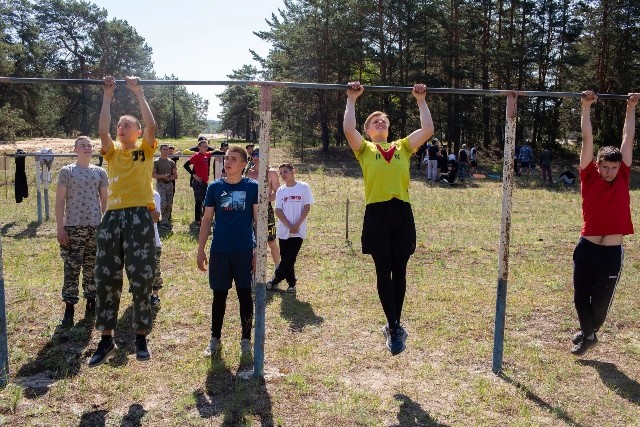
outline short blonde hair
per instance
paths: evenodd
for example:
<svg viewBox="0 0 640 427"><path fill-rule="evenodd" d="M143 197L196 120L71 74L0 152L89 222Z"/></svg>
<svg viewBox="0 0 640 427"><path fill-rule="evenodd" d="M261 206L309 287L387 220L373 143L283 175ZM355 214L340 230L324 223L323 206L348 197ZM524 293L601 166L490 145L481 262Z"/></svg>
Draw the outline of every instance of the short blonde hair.
<svg viewBox="0 0 640 427"><path fill-rule="evenodd" d="M120 117L118 123L123 119L125 118L132 121L137 125L138 129L141 129L141 124L139 120L139 119L134 116L130 115L124 115Z"/></svg>
<svg viewBox="0 0 640 427"><path fill-rule="evenodd" d="M365 132L368 127L370 123L375 117L382 116L386 121L388 125L389 123L389 119L386 113L379 111L375 111L369 115L365 121L364 126L365 130Z"/></svg>
<svg viewBox="0 0 640 427"><path fill-rule="evenodd" d="M240 154L244 162L248 162L248 155L247 150L243 147L239 145L229 145L227 152L234 152Z"/></svg>

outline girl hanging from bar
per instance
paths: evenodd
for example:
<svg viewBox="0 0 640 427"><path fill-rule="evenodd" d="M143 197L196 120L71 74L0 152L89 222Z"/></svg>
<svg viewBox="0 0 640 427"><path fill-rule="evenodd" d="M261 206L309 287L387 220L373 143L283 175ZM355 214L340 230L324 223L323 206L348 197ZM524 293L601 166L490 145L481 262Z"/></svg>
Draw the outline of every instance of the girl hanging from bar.
<svg viewBox="0 0 640 427"><path fill-rule="evenodd" d="M387 142L389 131L389 119L385 113L377 111L368 116L364 124L364 131L369 140L363 138L356 128L355 102L365 90L359 82L351 82L347 91L347 99L343 127L347 139L363 170L366 204L362 235L362 252L372 256L376 270L378 294L388 323L383 328L387 349L394 355L401 353L405 348L405 341L408 335L402 326L400 320L406 289L406 269L409 258L416 249L416 230L408 190L410 175L410 156L433 135L434 128L430 112L426 102L426 85L417 83L413 89L412 94L416 99L420 114L421 127L407 137L391 142Z"/></svg>

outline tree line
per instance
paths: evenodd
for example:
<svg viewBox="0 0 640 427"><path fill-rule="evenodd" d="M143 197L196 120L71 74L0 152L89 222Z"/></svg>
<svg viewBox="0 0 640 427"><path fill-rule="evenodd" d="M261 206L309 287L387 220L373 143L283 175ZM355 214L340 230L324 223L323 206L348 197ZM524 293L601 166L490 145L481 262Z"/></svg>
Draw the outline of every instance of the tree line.
<svg viewBox="0 0 640 427"><path fill-rule="evenodd" d="M267 56L253 55L256 63L235 71L229 77L234 78L327 83L344 83L356 79L366 85L411 86L418 81L434 87L580 92L589 88L601 93L626 93L640 90L640 23L640 1L630 0L284 0L284 5L267 20L268 30L255 32L256 36L272 45ZM274 90L272 121L274 138L321 145L325 151L332 145L346 144L341 125L346 95L340 91ZM436 136L457 148L463 143L477 143L483 147L502 146L505 101L503 97L444 95L427 96L436 127ZM533 146L553 146L579 128L579 100L566 98L521 97L519 101L518 141L527 140ZM381 110L389 113L393 137L405 136L419 125L417 111L410 95L403 93L365 93L358 103L359 124L370 111ZM229 88L222 96L222 125L249 140L257 134L259 101L256 88ZM601 101L596 106L593 121L596 144L619 145L624 113L624 101Z"/></svg>
<svg viewBox="0 0 640 427"><path fill-rule="evenodd" d="M0 0L0 76L83 79L100 79L109 74L121 79L126 75L136 75L144 79L176 79L174 75L158 77L153 70L152 49L138 33L124 20L108 19L107 11L85 0ZM102 100L102 88L97 85L62 85L0 84L0 142L26 136L48 136L81 134L97 135L98 117ZM159 136L178 137L197 134L206 127L207 100L186 90L184 86L146 86L145 93L157 123ZM112 106L113 116L136 111L138 105L127 89L117 87L124 92L122 96L116 96Z"/></svg>

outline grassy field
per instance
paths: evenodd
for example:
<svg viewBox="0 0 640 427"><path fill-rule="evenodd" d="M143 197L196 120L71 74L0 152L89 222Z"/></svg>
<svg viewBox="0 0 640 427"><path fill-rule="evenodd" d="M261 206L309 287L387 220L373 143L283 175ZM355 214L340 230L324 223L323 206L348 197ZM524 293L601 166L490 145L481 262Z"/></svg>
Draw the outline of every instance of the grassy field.
<svg viewBox="0 0 640 427"><path fill-rule="evenodd" d="M517 179L514 200L503 374L491 373L501 195L500 181L476 180L454 187L428 186L416 172L410 189L418 231L418 247L409 264L408 289L403 321L409 334L406 352L393 358L384 347L381 328L385 322L376 292L373 262L361 253L359 238L364 205L361 172L349 151L335 149L329 157L307 150L297 178L310 184L316 200L309 217L309 232L298 260L298 294L267 293L266 383L240 379L238 373L253 365L239 356L240 329L237 300L231 291L223 331L223 349L220 358L211 360L201 355L209 339L211 294L206 275L196 269L197 238L188 230L193 218L192 197L184 172L178 181L174 233L163 238L163 301L150 336L151 362L135 361L130 296L125 293L115 338L120 348L110 363L89 370L85 364L100 339L81 303L73 329L59 328L64 306L60 299L62 265L55 236L55 220L36 224L35 185L25 203L14 204L12 186L7 195L0 186L0 224L2 235L10 362L9 385L0 392L0 426L466 426L640 426L640 270L638 237L626 238L626 266L609 317L599 336L600 344L580 359L569 354L569 340L577 325L572 299L572 252L581 227L579 188L543 187L533 178ZM272 151L272 165L290 159L287 150L279 148ZM640 212L640 191L635 183L632 191L633 213ZM347 198L349 202L349 241L345 230ZM50 188L52 215L54 185Z"/></svg>

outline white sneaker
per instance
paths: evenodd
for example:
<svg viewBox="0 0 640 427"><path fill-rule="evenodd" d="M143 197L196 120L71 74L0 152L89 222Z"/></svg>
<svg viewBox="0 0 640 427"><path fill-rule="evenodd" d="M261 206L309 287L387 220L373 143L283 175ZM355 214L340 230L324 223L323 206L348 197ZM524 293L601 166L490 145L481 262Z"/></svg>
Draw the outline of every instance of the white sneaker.
<svg viewBox="0 0 640 427"><path fill-rule="evenodd" d="M240 342L241 353L244 355L245 354L251 354L252 348L252 343L250 339L246 339L242 338Z"/></svg>
<svg viewBox="0 0 640 427"><path fill-rule="evenodd" d="M204 355L209 357L216 354L220 349L221 345L221 340L214 337L212 337L209 344L205 350L203 351Z"/></svg>

